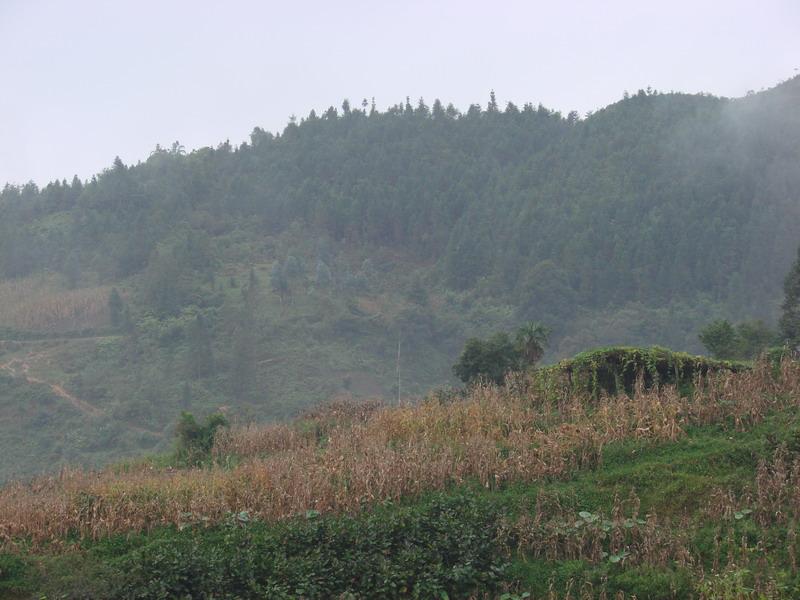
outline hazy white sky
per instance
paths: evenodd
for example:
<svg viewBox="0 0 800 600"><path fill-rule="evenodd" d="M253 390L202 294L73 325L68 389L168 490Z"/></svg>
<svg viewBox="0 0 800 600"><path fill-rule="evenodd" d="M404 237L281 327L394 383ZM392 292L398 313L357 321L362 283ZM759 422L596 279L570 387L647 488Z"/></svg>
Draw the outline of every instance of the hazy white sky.
<svg viewBox="0 0 800 600"><path fill-rule="evenodd" d="M558 110L587 112L619 99L624 91L647 88L736 96L771 85L797 74L800 67L800 0L688 0L520 1L337 1L71 0L0 0L0 181L45 183L54 178L88 177L108 166L117 154L128 164L146 158L155 145L179 140L188 148L245 140L255 125L274 131L282 129L289 116L340 104L345 97L355 104L374 95L380 109L409 97L452 102L461 109L473 102L485 103L492 88L501 103L533 101Z"/></svg>

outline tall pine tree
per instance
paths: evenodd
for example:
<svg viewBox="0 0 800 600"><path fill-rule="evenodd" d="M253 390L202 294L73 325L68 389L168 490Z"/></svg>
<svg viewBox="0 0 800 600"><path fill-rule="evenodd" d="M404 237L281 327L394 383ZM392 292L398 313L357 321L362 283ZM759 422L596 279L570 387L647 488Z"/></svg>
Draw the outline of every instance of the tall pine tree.
<svg viewBox="0 0 800 600"><path fill-rule="evenodd" d="M788 274L784 282L784 290L785 298L782 306L783 314L780 320L780 325L781 333L785 341L793 347L800 345L800 248L798 251L798 257Z"/></svg>
<svg viewBox="0 0 800 600"><path fill-rule="evenodd" d="M190 376L194 379L198 379L208 377L214 373L214 360L212 342L212 334L206 320L202 315L198 313L188 332L189 351L188 354L188 369Z"/></svg>

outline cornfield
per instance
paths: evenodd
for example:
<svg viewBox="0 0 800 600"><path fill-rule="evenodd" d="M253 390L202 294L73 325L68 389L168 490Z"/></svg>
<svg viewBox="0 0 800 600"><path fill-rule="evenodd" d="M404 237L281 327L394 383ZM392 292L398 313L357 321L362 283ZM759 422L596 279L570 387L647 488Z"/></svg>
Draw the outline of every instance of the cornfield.
<svg viewBox="0 0 800 600"><path fill-rule="evenodd" d="M682 438L688 426L716 424L744 431L774 411L800 407L800 364L785 359L777 374L766 362L745 373L717 373L697 380L692 395L683 398L673 386L647 390L639 384L632 395L589 397L557 382L547 386L525 376L510 377L505 386L477 385L461 401L430 400L404 407L341 406L307 415L295 423L231 428L218 434L213 452L217 466L191 469L159 469L145 463L122 472L65 470L56 476L9 484L0 490L0 541L10 544L23 537L37 544L64 539L67 534L97 539L117 532L146 531L162 525L213 524L240 510L263 520L278 520L309 511L355 512L372 503L409 497L473 480L490 489L509 482L562 478L601 463L605 445L625 439L672 441ZM779 462L762 467L757 495L770 516L769 499L779 487L796 502L797 466ZM650 537L656 540L650 552L676 558L682 553L680 541ZM725 512L726 503L718 499L712 510ZM794 506L790 519L800 517L800 506Z"/></svg>
<svg viewBox="0 0 800 600"><path fill-rule="evenodd" d="M60 289L53 277L44 275L0 283L0 325L20 330L43 332L59 332L99 327L108 320L107 304L110 288L106 287L99 287L71 290Z"/></svg>

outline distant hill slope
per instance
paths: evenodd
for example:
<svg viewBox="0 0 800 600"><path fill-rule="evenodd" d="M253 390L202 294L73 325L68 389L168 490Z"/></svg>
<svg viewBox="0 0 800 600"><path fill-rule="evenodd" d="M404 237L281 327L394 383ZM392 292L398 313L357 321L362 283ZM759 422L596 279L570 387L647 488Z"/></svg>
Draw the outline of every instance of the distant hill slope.
<svg viewBox="0 0 800 600"><path fill-rule="evenodd" d="M112 427L122 427L133 449L162 448L179 409L201 412L224 406L241 418L276 418L336 394L397 396L398 342L400 347L400 392L414 394L449 381L449 369L464 338L538 318L554 329L551 360L600 344L657 344L698 352L697 329L715 317L775 319L782 285L800 240L800 84L797 77L767 91L737 99L641 91L583 119L535 106L472 106L463 114L440 103L408 102L383 112L344 106L291 123L277 136L255 128L250 142L234 148L228 143L187 153L177 144L132 167L119 162L91 181L55 182L43 188L6 186L0 195L0 293L3 340L85 333L91 342L66 340L30 366L38 378L99 409ZM114 451L114 439L83 440L84 447ZM121 294L115 309L100 301L113 287ZM68 455L80 460L88 454L73 446ZM32 349L20 348L12 356L23 360Z"/></svg>

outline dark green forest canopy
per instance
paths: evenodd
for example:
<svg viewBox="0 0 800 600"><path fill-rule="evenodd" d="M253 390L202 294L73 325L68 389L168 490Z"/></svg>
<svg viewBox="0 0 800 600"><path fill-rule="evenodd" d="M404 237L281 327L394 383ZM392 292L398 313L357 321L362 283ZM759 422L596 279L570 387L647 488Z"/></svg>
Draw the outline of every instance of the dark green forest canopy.
<svg viewBox="0 0 800 600"><path fill-rule="evenodd" d="M54 182L40 191L33 186L6 187L2 194L2 273L8 278L55 266L66 269L69 256L111 280L138 272L151 261L156 244L183 221L212 235L234 228L238 218L256 219L265 232L282 230L295 223L347 243L399 248L427 264L435 264L448 286L459 290L476 286L519 307L524 317L570 318L578 306L597 307L633 301L663 304L702 295L754 315L774 318L782 280L791 263L800 232L800 168L800 80L796 78L772 90L741 99L639 92L580 121L534 105L479 108L476 104L462 115L450 107L400 104L382 113L345 107L291 122L279 136L255 129L249 142L235 148L227 143L185 154L180 146L154 152L144 163L128 168L120 162L86 185ZM69 227L57 229L37 227L43 215L67 213Z"/></svg>

